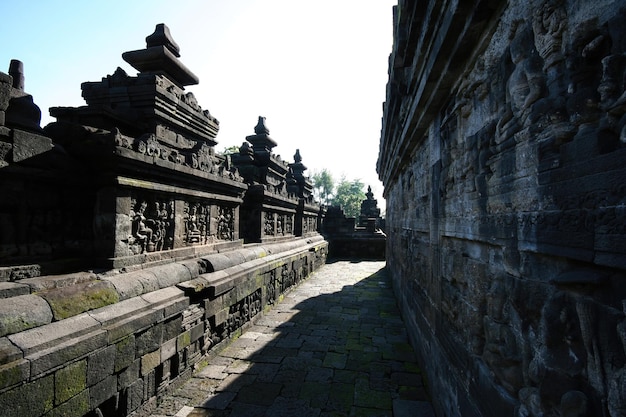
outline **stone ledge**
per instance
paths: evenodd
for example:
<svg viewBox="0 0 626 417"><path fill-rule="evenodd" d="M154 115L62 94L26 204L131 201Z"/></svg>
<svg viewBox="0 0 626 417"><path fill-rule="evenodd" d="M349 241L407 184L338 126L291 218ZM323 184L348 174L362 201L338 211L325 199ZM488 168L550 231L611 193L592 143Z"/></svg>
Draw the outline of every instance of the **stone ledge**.
<svg viewBox="0 0 626 417"><path fill-rule="evenodd" d="M41 292L39 295L47 301L50 306L55 320L61 320L91 310L119 302L119 295L112 284L105 281L96 280L70 286Z"/></svg>
<svg viewBox="0 0 626 417"><path fill-rule="evenodd" d="M31 294L26 295L21 295L3 300L0 304L0 336L3 336L17 333L52 322L53 314L51 309L48 304L42 297Z"/></svg>
<svg viewBox="0 0 626 417"><path fill-rule="evenodd" d="M166 341L156 342L159 346L157 351L146 350L142 355L141 370L151 373L155 366L205 337L205 322L210 316L215 317L214 325L224 323L228 317L230 303L238 303L256 289L265 286L258 276L285 264L289 265L306 254L322 250L326 243L320 236L272 245L254 245L241 249L240 254L221 254L214 266L226 268L214 272L199 274L209 268L214 268L209 259L182 262L110 277L110 282L96 280L76 283L74 278L66 277L55 280L51 277L42 277L30 282L29 288L50 288L43 291L53 303L50 293L58 295L96 282L118 295L125 279L132 284L125 290L127 299L93 309L53 322L53 312L44 298L31 294L9 298L0 307L24 300L31 310L35 299L49 312L37 327L0 338L0 393L59 371L65 366L85 359L89 362L89 355L100 349L117 345L126 338L130 338L133 348L128 352L134 358L135 338L139 334L152 334L158 339L168 320L181 316L189 307L194 294L209 288L214 292L218 284L223 284L227 291L233 291L222 300L212 299L208 291L202 295L213 308L203 312L202 321L172 338L171 332ZM119 373L133 361L121 362L115 372ZM202 288L193 287L198 279L206 281ZM312 270L315 266L315 260L310 258ZM137 287L132 294L127 289Z"/></svg>
<svg viewBox="0 0 626 417"><path fill-rule="evenodd" d="M29 286L31 291L42 291L40 298L47 300L47 305L32 300L33 305L40 307L34 309L23 303L23 299L18 298L3 305L0 310L0 336L12 334L49 323L55 320L62 320L82 313L168 287L184 283L181 288L198 292L210 287L215 294L226 292L235 284L230 278L236 275L243 276L245 272L259 267L261 263L289 255L289 251L310 250L316 251L315 246L325 241L320 235L312 237L271 244L262 244L225 252L207 255L201 258L170 263L114 276L100 275L101 281L97 281L98 275L86 272L56 276L48 276L26 279L19 282ZM226 272L208 277L198 278L202 270Z"/></svg>

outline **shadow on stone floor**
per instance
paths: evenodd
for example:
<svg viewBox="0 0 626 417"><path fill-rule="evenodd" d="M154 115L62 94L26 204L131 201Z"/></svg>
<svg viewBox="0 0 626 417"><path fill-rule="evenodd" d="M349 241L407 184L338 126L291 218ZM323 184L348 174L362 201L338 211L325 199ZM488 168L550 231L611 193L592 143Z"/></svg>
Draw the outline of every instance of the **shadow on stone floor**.
<svg viewBox="0 0 626 417"><path fill-rule="evenodd" d="M434 416L427 391L393 295L384 262L330 260L326 266L284 296L282 300L216 355L174 394L165 398L154 416L198 417L307 416Z"/></svg>

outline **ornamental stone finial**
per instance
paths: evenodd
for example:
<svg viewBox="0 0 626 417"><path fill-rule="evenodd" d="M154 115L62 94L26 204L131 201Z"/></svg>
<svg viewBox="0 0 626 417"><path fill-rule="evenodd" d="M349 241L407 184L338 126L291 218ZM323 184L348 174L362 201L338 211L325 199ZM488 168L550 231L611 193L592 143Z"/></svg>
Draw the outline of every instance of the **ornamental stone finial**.
<svg viewBox="0 0 626 417"><path fill-rule="evenodd" d="M266 118L262 116L259 116L257 125L255 126L254 130L257 135L261 135L264 134L269 135L269 130L265 124L265 120Z"/></svg>
<svg viewBox="0 0 626 417"><path fill-rule="evenodd" d="M141 50L129 51L122 54L122 58L142 74L164 74L179 87L198 84L199 80L197 76L179 61L180 54L178 45L174 41L167 26L161 23L156 25L155 31L146 38L147 48Z"/></svg>
<svg viewBox="0 0 626 417"><path fill-rule="evenodd" d="M10 60L9 73L13 79L13 83L12 87L20 91L24 91L24 69L22 61L15 59Z"/></svg>
<svg viewBox="0 0 626 417"><path fill-rule="evenodd" d="M157 24L154 32L150 35L146 37L146 43L148 48L156 46L164 46L177 57L180 57L180 49L176 42L172 38L169 28L163 23Z"/></svg>

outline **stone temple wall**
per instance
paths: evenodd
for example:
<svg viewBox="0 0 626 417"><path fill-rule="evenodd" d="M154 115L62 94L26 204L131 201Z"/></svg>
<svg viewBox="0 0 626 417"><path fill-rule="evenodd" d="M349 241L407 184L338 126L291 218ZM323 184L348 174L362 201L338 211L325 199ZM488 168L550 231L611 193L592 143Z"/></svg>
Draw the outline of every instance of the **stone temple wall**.
<svg viewBox="0 0 626 417"><path fill-rule="evenodd" d="M626 27L626 0L577 1L549 0L448 2L436 0L417 2L401 0L394 11L394 46L391 54L378 169L386 190L387 261L402 310L428 377L438 416L626 416Z"/></svg>
<svg viewBox="0 0 626 417"><path fill-rule="evenodd" d="M316 230L322 207L311 198L311 182L304 176L299 154L294 165L281 160L266 148L261 162L252 157L254 171L272 174L244 179L230 156L215 154L219 123L184 87L198 82L198 78L179 61L179 48L163 23L146 40L146 48L121 55L139 72L135 77L118 68L113 74L81 85L87 106L50 109L57 121L40 128L41 111L24 88L24 64L12 60L8 74L0 72L0 417L113 417L148 414L164 394L180 385L218 344L227 344L285 293L325 263L328 244Z"/></svg>

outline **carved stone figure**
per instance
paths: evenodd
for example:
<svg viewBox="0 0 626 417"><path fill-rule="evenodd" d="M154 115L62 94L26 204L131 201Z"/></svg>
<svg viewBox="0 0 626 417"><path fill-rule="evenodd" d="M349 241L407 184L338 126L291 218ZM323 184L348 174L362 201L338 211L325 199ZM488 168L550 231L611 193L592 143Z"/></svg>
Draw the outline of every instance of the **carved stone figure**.
<svg viewBox="0 0 626 417"><path fill-rule="evenodd" d="M233 210L232 208L224 207L219 207L218 211L217 230L217 235L218 239L225 240L233 240L233 235L234 221Z"/></svg>
<svg viewBox="0 0 626 417"><path fill-rule="evenodd" d="M264 230L264 234L267 236L274 236L275 234L275 213L267 212L265 212Z"/></svg>
<svg viewBox="0 0 626 417"><path fill-rule="evenodd" d="M554 66L564 60L562 50L563 36L567 26L567 14L563 0L550 0L543 3L540 7L536 9L533 20L533 25L535 44L537 50L544 61L544 70L548 71Z"/></svg>
<svg viewBox="0 0 626 417"><path fill-rule="evenodd" d="M517 29L509 47L510 57L515 66L506 84L506 100L507 106L497 125L496 145L500 145L497 150L502 151L502 144L511 138L514 133L534 122L538 116L537 111L533 112L532 106L545 94L545 76L542 70L542 62L534 46L531 29L522 24Z"/></svg>
<svg viewBox="0 0 626 417"><path fill-rule="evenodd" d="M145 215L145 211L147 207L147 203L145 200L140 202L133 215L133 234L135 238L135 241L139 242L140 248L139 253L148 252L153 252L155 248L152 238L154 232L147 224L147 219Z"/></svg>
<svg viewBox="0 0 626 417"><path fill-rule="evenodd" d="M202 239L202 234L201 229L204 223L201 214L200 209L200 204L196 203L193 203L186 206L187 216L185 223L186 227L186 241L188 244L201 243Z"/></svg>

